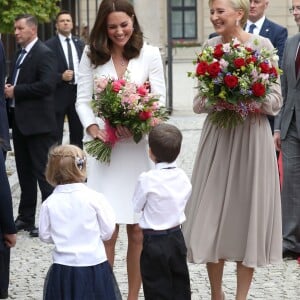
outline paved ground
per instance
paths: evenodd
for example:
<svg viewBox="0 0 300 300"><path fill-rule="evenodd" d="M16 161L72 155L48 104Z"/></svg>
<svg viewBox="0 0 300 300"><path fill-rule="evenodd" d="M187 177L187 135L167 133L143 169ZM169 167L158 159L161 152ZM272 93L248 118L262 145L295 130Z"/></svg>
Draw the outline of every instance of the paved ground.
<svg viewBox="0 0 300 300"><path fill-rule="evenodd" d="M10 295L9 299L28 300L38 300L42 299L42 292L44 279L49 266L51 263L51 252L52 246L40 242L38 238L30 238L26 232L19 232L18 237L17 246L12 250L11 265L11 274ZM300 267L295 260L289 260L275 266L260 268L256 270L255 275L248 299L265 300L295 300L300 299ZM182 151L177 163L187 172L190 177L192 171L193 161L201 132L204 116L197 116L190 114L176 114L171 117L170 122L176 125L182 130L184 138ZM189 264L193 300L210 299L209 294L209 283L204 265ZM126 254L126 234L124 228L121 227L120 237L117 244L116 257L115 272L124 300L126 299L127 290L126 267L125 252ZM227 263L225 267L224 276L224 283L226 299L233 300L235 287L235 272L234 263ZM8 158L7 163L8 172L10 176L10 183L13 191L14 211L16 217L20 191L17 183L17 179L14 170L13 152L11 152ZM143 299L142 290L139 299Z"/></svg>

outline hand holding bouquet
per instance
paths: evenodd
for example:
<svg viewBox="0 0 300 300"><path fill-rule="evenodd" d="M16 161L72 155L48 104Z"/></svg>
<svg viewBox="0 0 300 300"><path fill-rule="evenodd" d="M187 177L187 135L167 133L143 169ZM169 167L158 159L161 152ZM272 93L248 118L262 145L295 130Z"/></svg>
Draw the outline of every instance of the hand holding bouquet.
<svg viewBox="0 0 300 300"><path fill-rule="evenodd" d="M275 48L273 51L264 48L259 51L247 46L239 44L235 39L231 43L223 44L218 44L214 47L210 46L205 47L197 57L195 73L188 72L188 76L198 79L198 86L201 97L207 98L206 107L210 109L209 117L213 124L222 128L232 128L243 122L249 114L259 114L261 103L265 102L265 97L269 90L272 84L277 83L281 70L271 63L278 59Z"/></svg>
<svg viewBox="0 0 300 300"><path fill-rule="evenodd" d="M149 86L146 82L144 85L139 86L125 79L116 80L104 77L95 79L95 86L94 97L92 101L92 107L95 113L104 120L107 139L106 141L96 139L85 143L87 153L94 157L101 162L108 163L110 162L112 148L119 138L116 134L116 126L123 126L127 128L131 131L134 140L137 144L141 140L143 135L148 133L152 127L160 122L168 119L168 114L165 108L160 105L158 96L154 95L149 92Z"/></svg>

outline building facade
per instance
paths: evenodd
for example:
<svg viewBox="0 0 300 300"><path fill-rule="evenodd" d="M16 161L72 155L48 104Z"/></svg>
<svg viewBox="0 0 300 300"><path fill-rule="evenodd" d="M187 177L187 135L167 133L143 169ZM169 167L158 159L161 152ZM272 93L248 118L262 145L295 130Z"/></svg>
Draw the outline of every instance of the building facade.
<svg viewBox="0 0 300 300"><path fill-rule="evenodd" d="M193 71L194 67L192 62L195 58L197 52L210 33L214 31L210 21L210 13L207 0L129 0L133 3L138 18L143 31L146 42L159 47L161 51L162 57L165 67L168 92L168 98L166 104L170 110L191 110L191 105L195 92L195 82L187 77L187 72ZM88 33L93 25L101 0L64 0L60 2L60 8L70 10L75 21L75 33L80 36L83 32ZM291 5L291 0L270 0L269 6L266 12L267 17L287 28L290 36L299 31L295 24L293 16L288 12ZM42 24L39 35L43 41L54 34L54 23L50 24ZM10 47L7 51L8 55L8 68L13 47L11 42L7 38L3 41Z"/></svg>
<svg viewBox="0 0 300 300"><path fill-rule="evenodd" d="M210 13L208 4L208 0L132 0L138 18L143 30L146 41L160 48L165 66L168 91L169 97L166 104L171 111L191 111L192 101L196 91L195 86L196 82L187 76L187 72L194 70L193 61L197 52L210 33L214 31L213 27L210 22ZM268 8L266 12L267 17L287 28L289 36L295 34L298 30L293 17L289 12L291 5L291 0L270 0ZM80 1L81 9L81 23L88 22L90 27L94 23L95 12L85 10L86 3L94 1ZM102 1L96 1L98 5Z"/></svg>

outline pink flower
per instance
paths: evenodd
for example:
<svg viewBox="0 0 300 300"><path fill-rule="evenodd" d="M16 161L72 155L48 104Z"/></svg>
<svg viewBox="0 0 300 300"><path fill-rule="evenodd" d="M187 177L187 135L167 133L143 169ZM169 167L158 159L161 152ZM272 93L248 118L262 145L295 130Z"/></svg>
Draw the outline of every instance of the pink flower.
<svg viewBox="0 0 300 300"><path fill-rule="evenodd" d="M100 78L97 78L95 81L95 89L97 93L99 93L103 91L106 87L108 83L108 79L107 78L103 78L104 77Z"/></svg>
<svg viewBox="0 0 300 300"><path fill-rule="evenodd" d="M155 118L152 118L150 123L151 127L153 127L159 124L161 121L159 118L153 117Z"/></svg>
<svg viewBox="0 0 300 300"><path fill-rule="evenodd" d="M151 109L154 111L158 110L160 106L159 102L154 102L152 105Z"/></svg>

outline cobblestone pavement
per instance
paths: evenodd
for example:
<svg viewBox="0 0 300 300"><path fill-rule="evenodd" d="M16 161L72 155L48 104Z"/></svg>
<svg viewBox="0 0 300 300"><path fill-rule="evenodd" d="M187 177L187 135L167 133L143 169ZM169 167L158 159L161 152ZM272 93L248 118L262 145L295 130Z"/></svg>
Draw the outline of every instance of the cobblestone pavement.
<svg viewBox="0 0 300 300"><path fill-rule="evenodd" d="M17 246L12 250L11 257L11 275L10 282L9 299L28 300L38 300L42 299L42 294L44 279L51 262L51 250L53 246L43 243L37 238L30 238L27 232L21 231L18 235ZM295 300L300 299L300 265L294 260L287 260L278 265L260 268L256 270L253 282L250 291L248 300ZM198 116L190 114L182 114L176 113L171 118L169 122L174 124L181 129L184 137L182 150L177 163L191 176L193 161L199 138L203 121L205 116ZM120 235L117 245L115 266L114 270L124 299L126 299L127 291L126 262L126 233L123 225L121 226ZM209 283L205 267L204 265L189 264L193 300L210 299L209 292ZM236 285L235 274L235 264L230 262L225 264L224 277L224 288L226 295L226 299L233 300ZM20 191L17 183L17 179L14 169L14 165L13 152L9 152L7 163L9 178L13 193L14 209L15 217L17 214L17 210ZM143 299L142 289L139 299Z"/></svg>

